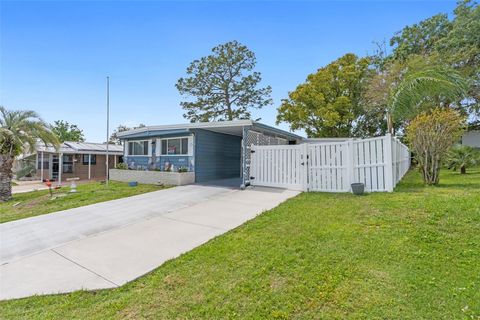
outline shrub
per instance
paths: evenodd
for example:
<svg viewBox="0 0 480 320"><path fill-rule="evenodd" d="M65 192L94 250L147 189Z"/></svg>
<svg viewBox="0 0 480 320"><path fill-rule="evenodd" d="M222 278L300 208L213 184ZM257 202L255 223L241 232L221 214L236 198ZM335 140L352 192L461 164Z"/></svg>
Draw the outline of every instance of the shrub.
<svg viewBox="0 0 480 320"><path fill-rule="evenodd" d="M445 163L448 169L452 169L455 171L459 169L461 174L465 174L467 167L471 167L475 166L480 163L480 153L473 148L468 146L457 145L451 148L447 154Z"/></svg>
<svg viewBox="0 0 480 320"><path fill-rule="evenodd" d="M30 177L33 176L36 171L36 169L35 165L28 163L22 168L14 173L16 174L16 178L18 179L26 177Z"/></svg>
<svg viewBox="0 0 480 320"><path fill-rule="evenodd" d="M453 144L459 140L463 131L465 120L459 113L451 109L445 108L437 108L429 113L423 113L414 118L408 126L406 132L406 136L423 175L423 179L426 184L433 185L438 184L439 180L439 172L443 157Z"/></svg>
<svg viewBox="0 0 480 320"><path fill-rule="evenodd" d="M186 167L180 167L178 170L179 173L188 172L188 168Z"/></svg>
<svg viewBox="0 0 480 320"><path fill-rule="evenodd" d="M118 163L115 168L117 169L126 170L128 169L128 165L125 163Z"/></svg>

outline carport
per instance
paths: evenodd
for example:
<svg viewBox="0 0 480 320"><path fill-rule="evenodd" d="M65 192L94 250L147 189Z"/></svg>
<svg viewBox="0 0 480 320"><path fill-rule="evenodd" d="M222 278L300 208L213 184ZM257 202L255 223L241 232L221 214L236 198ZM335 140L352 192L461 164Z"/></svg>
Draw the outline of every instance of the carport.
<svg viewBox="0 0 480 320"><path fill-rule="evenodd" d="M124 132L117 134L124 143L124 158L130 169L139 170L171 171L184 170L195 173L195 182L202 184L230 184L237 183L237 186L247 187L250 182L250 157L252 145L283 145L299 143L303 138L292 133L251 120L237 120L233 121L225 121L172 125L148 126Z"/></svg>

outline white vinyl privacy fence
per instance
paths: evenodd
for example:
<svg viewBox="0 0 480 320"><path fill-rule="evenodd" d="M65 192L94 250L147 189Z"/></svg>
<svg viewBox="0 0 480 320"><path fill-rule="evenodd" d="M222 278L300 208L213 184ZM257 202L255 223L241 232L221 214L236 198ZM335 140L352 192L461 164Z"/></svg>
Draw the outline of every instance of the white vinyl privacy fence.
<svg viewBox="0 0 480 320"><path fill-rule="evenodd" d="M410 161L410 154L409 149L394 137L387 135L382 137L325 143L305 143L298 145L251 146L250 179L252 185L287 188L296 190L309 191L338 192L349 192L351 183L359 182L364 183L366 192L381 191L391 191L409 169Z"/></svg>

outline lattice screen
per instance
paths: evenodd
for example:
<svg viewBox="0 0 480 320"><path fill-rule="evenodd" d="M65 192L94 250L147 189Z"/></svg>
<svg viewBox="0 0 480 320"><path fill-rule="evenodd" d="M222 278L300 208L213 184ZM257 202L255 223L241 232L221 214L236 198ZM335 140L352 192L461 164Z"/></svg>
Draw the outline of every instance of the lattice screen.
<svg viewBox="0 0 480 320"><path fill-rule="evenodd" d="M248 130L246 137L244 137L246 149L247 149L245 153L243 158L246 164L244 175L244 183L248 182L250 179L250 173L251 151L251 145L259 145L257 146L265 145L284 145L288 144L288 140L281 138L263 134L263 133L251 130Z"/></svg>

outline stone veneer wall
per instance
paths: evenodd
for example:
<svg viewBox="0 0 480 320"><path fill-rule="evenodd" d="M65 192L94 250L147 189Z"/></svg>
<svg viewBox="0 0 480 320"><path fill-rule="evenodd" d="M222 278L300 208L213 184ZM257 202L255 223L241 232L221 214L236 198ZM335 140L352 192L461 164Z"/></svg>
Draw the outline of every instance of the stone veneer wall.
<svg viewBox="0 0 480 320"><path fill-rule="evenodd" d="M166 185L180 185L193 184L195 181L195 172L185 172L181 173L175 172L148 171L134 170L130 170L110 169L110 180L117 181L128 182L135 181L139 183L148 184L155 184L162 183Z"/></svg>

